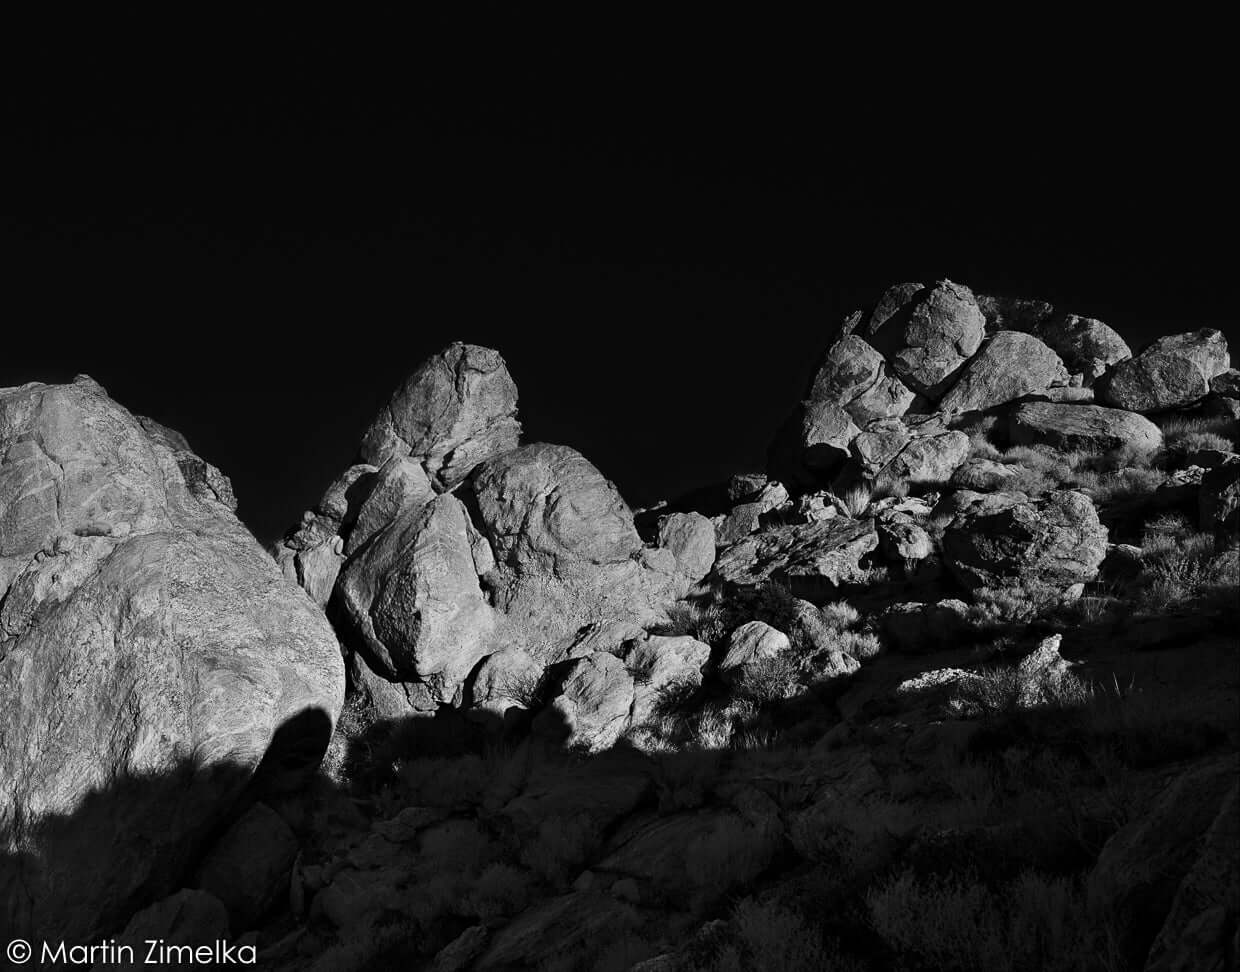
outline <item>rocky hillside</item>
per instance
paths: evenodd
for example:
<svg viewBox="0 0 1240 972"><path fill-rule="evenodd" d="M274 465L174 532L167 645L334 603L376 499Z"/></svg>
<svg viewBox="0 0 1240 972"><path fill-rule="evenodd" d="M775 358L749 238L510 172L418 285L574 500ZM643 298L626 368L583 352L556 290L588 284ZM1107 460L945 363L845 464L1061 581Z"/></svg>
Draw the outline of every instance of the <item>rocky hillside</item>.
<svg viewBox="0 0 1240 972"><path fill-rule="evenodd" d="M1239 842L1240 381L1220 332L1200 329L1161 338L1136 355L1111 326L1034 301L988 297L942 281L894 286L837 328L789 421L773 432L768 467L634 515L610 481L573 447L522 441L516 384L497 350L453 343L412 373L364 434L355 460L266 558L234 518L228 481L174 433L124 411L91 382L0 390L0 686L13 701L0 715L3 916L25 933L245 942L273 969L1228 969L1238 953Z"/></svg>

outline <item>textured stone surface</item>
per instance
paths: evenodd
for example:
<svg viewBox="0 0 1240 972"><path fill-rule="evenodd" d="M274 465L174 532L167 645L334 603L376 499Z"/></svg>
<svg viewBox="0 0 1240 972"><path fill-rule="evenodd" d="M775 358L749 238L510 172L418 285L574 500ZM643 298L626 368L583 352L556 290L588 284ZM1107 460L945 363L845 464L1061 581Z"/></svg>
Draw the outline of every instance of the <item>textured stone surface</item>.
<svg viewBox="0 0 1240 972"><path fill-rule="evenodd" d="M698 687L702 680L702 669L710 659L710 646L689 636L659 636L655 635L635 644L624 658L625 666L633 677L635 686L631 714L631 724L639 725L656 715L669 692Z"/></svg>
<svg viewBox="0 0 1240 972"><path fill-rule="evenodd" d="M1162 433L1154 423L1133 412L1093 405L1060 404L1035 402L1020 405L1008 419L1008 431L1011 441L1018 445L1048 445L1064 451L1076 450L1102 452L1125 448L1145 453L1153 452L1163 444Z"/></svg>
<svg viewBox="0 0 1240 972"><path fill-rule="evenodd" d="M790 649L791 645L787 635L765 622L754 620L742 624L730 634L725 653L718 666L720 675L727 680L733 680L752 663L775 657Z"/></svg>
<svg viewBox="0 0 1240 972"><path fill-rule="evenodd" d="M318 764L343 699L344 672L338 644L327 622L306 595L288 582L234 515L220 475L163 432L153 435L93 381L82 378L67 386L32 384L0 392L0 586L7 589L0 612L0 699L0 833L10 834L13 819L46 823L25 865L0 871L0 927L84 940L118 923L138 906L175 890L174 879L274 745L282 749L287 781Z"/></svg>
<svg viewBox="0 0 1240 972"><path fill-rule="evenodd" d="M656 621L662 606L674 598L678 575L677 562L669 551L644 549L629 510L614 485L573 448L534 443L487 462L478 469L474 482L481 527L493 546L497 566L488 579L496 606L502 613L496 643L536 650L592 621L607 618Z"/></svg>
<svg viewBox="0 0 1240 972"><path fill-rule="evenodd" d="M437 700L450 701L479 660L487 653L496 618L481 589L463 505L451 494L442 494L425 506L408 510L346 566L340 579L339 594L354 639L375 672L390 680L426 683Z"/></svg>
<svg viewBox="0 0 1240 972"><path fill-rule="evenodd" d="M1232 459L1202 476L1199 494L1199 525L1202 530L1213 533L1221 547L1240 537L1240 459Z"/></svg>
<svg viewBox="0 0 1240 972"><path fill-rule="evenodd" d="M957 381L940 401L939 408L945 412L958 412L987 409L1068 382L1068 372L1060 358L1054 351L1036 337L1016 331L1000 331L992 336L975 356L965 365Z"/></svg>
<svg viewBox="0 0 1240 972"><path fill-rule="evenodd" d="M393 456L411 456L418 460L437 489L446 489L462 481L478 463L516 447L520 432L517 414L517 389L501 356L495 350L457 342L426 361L400 387L365 434L360 451L362 461L380 466Z"/></svg>
<svg viewBox="0 0 1240 972"><path fill-rule="evenodd" d="M1235 399L1240 398L1240 370L1232 368L1214 375L1210 381L1210 391L1215 395L1222 397Z"/></svg>
<svg viewBox="0 0 1240 972"><path fill-rule="evenodd" d="M567 747L584 749L593 752L611 747L629 725L635 687L633 677L619 658L607 653L597 653L565 663L557 673L549 705L536 719L536 729L559 740Z"/></svg>
<svg viewBox="0 0 1240 972"><path fill-rule="evenodd" d="M1160 338L1134 358L1119 363L1100 381L1100 398L1106 404L1139 412L1156 412L1194 403L1209 394L1211 380L1228 370L1230 363L1226 341L1221 332L1211 329L1201 330Z"/></svg>
<svg viewBox="0 0 1240 972"><path fill-rule="evenodd" d="M663 518L659 524L658 544L673 554L679 569L691 583L695 583L703 578L710 570L715 560L716 535L715 528L709 519L698 513L676 513Z"/></svg>
<svg viewBox="0 0 1240 972"><path fill-rule="evenodd" d="M1131 349L1118 333L1101 321L1072 314L1054 316L1034 325L1029 331L1057 353L1070 372L1082 374L1088 380L1094 380L1112 366L1131 357Z"/></svg>
<svg viewBox="0 0 1240 972"><path fill-rule="evenodd" d="M936 400L950 385L959 369L980 347L984 334L985 320L972 293L967 287L944 280L915 296L906 314L895 313L880 325L874 335L875 346L889 355L893 370L910 389Z"/></svg>
<svg viewBox="0 0 1240 972"><path fill-rule="evenodd" d="M1062 588L1094 579L1106 554L1107 530L1099 522L1091 500L1082 493L1061 490L1042 502L1018 502L1004 509L967 511L957 515L943 537L943 550L947 567L966 588L1015 586L1026 582L1038 582ZM992 499L1004 494L991 494Z"/></svg>
<svg viewBox="0 0 1240 972"><path fill-rule="evenodd" d="M878 538L872 521L837 517L813 523L775 528L737 543L720 554L711 576L723 582L741 587L756 587L769 580L817 582L822 581L834 586L860 574L859 560L877 547Z"/></svg>

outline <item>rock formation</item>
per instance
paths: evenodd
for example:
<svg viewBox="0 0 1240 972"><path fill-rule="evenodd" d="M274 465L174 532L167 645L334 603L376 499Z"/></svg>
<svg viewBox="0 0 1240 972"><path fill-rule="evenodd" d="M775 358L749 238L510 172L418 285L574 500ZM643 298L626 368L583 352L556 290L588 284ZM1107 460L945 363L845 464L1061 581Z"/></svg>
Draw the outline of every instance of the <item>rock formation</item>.
<svg viewBox="0 0 1240 972"><path fill-rule="evenodd" d="M176 890L186 868L261 764L269 787L317 768L342 703L344 676L339 646L323 616L302 592L287 583L235 516L231 487L221 473L192 453L180 435L127 412L87 377L65 385L31 384L0 390L0 698L0 829L9 839L0 877L0 923L8 932L83 940L104 933L142 904Z"/></svg>

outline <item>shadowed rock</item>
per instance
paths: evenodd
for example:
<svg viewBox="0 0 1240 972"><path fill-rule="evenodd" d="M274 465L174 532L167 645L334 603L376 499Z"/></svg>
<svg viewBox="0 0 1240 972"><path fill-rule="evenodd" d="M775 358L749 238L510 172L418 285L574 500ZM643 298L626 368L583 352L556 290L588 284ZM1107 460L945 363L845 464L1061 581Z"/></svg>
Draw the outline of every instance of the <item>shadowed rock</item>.
<svg viewBox="0 0 1240 972"><path fill-rule="evenodd" d="M1107 531L1099 522L1094 506L1086 495L1072 491L1060 491L1041 502L1019 502L995 511L971 510L958 514L943 537L945 564L966 588L1011 587L1029 583L1040 583L1060 588L1095 579L1106 553Z"/></svg>
<svg viewBox="0 0 1240 972"><path fill-rule="evenodd" d="M74 855L51 854L18 877L20 890L5 887L2 926L85 940L138 905L175 889L169 884L274 745L278 729L306 713L317 713L322 725L285 739L287 779L316 767L343 699L344 673L339 647L325 619L303 592L287 582L234 515L221 477L161 428L153 434L88 378L65 386L35 384L0 391L0 686L0 831L10 835L17 819L35 835L41 818L71 814L88 795L115 780L171 773L173 781L156 795L139 787L89 820L95 836L74 831ZM179 772L189 759L199 770Z"/></svg>

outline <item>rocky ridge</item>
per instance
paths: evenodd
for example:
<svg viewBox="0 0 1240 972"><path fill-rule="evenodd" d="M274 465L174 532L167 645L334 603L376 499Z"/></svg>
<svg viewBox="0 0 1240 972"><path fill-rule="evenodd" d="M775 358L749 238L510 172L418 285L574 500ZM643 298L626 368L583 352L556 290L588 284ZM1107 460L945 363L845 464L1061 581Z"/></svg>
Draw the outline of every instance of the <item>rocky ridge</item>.
<svg viewBox="0 0 1240 972"><path fill-rule="evenodd" d="M1217 852L1231 839L1240 680L1233 677L1240 469L1237 383L1221 333L1201 329L1163 338L1135 355L1106 323L944 282L897 284L836 329L795 411L773 437L767 470L738 473L706 502L677 502L634 514L609 479L571 446L521 442L516 384L498 351L454 343L417 369L375 419L351 464L272 551L284 582L241 541L211 554L228 581L184 580L277 620L260 635L283 680L321 680L290 694L336 718L341 669L349 698L320 779L303 793L253 782L272 761L298 771L319 759L302 734L289 749L256 701L270 697L258 673L225 693L245 713L241 767L226 792L193 791L215 828L182 857L162 851L167 878L96 918L113 933L248 937L274 967L487 969L616 967L637 969L886 967L1085 968L1111 948L1110 968L1213 968L1236 945L1236 873ZM143 592L146 583L108 543L196 519L201 533L233 530L228 482L172 432L138 419L133 439L71 492L31 446L26 388L14 392L0 474L0 557L3 628L30 657L42 603L110 557ZM102 544L81 569L38 575L34 542L57 549L68 509L74 536ZM210 626L197 612L181 627L227 635L208 663L233 668L253 654L224 611ZM150 581L164 611L195 604L174 575ZM917 923L946 899L956 920L991 937L952 937L949 918ZM174 642L160 635L124 647L147 658ZM140 450L151 450L161 474L130 471ZM339 639L323 662L324 614ZM61 483L53 517L43 482ZM207 742L208 763L233 749Z"/></svg>

